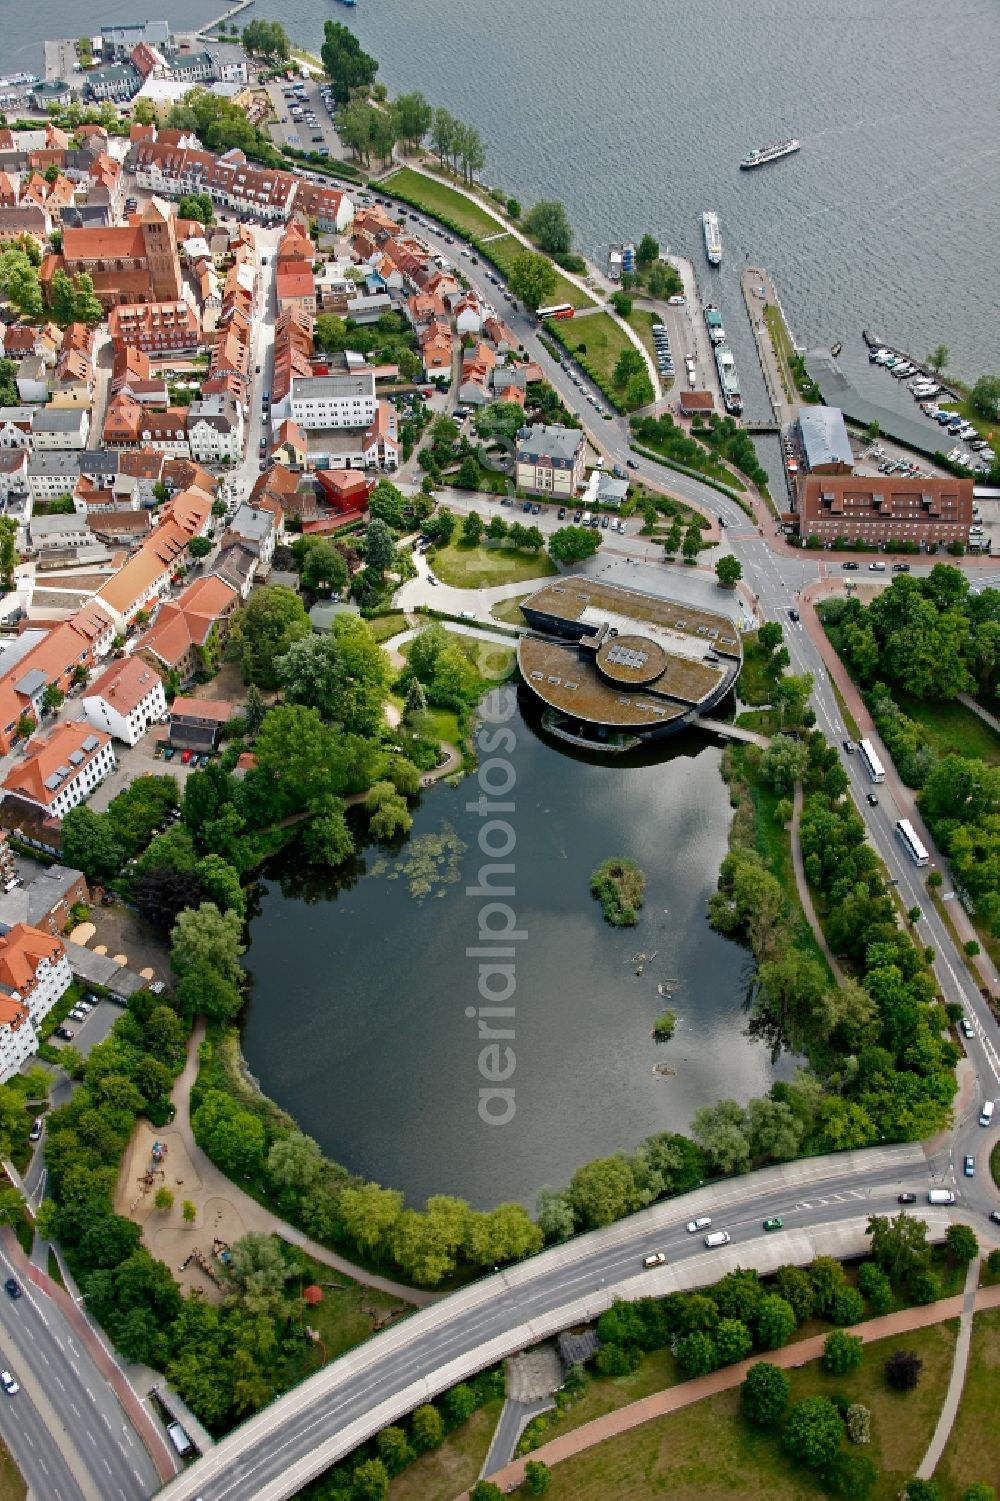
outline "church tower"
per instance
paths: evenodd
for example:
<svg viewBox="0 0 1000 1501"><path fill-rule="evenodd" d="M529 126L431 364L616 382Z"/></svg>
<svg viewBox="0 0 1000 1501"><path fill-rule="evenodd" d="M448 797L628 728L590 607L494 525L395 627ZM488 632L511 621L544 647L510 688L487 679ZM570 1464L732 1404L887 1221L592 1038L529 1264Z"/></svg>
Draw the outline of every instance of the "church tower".
<svg viewBox="0 0 1000 1501"><path fill-rule="evenodd" d="M182 298L182 284L174 222L169 210L165 211L155 198L150 200L142 216L141 223L150 281L152 301L176 301Z"/></svg>

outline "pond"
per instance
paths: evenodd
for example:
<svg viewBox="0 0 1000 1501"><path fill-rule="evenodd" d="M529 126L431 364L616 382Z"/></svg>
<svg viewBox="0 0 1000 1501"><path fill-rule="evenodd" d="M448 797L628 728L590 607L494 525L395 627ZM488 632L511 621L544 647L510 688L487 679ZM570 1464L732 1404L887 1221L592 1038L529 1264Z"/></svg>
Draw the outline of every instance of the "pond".
<svg viewBox="0 0 1000 1501"><path fill-rule="evenodd" d="M503 809L479 810L480 776L427 790L415 811L412 835L398 851L366 847L344 872L309 871L289 852L265 870L246 961L254 984L242 1040L248 1064L264 1091L286 1108L334 1160L405 1193L413 1205L435 1192L459 1193L480 1209L510 1199L532 1206L540 1185L562 1186L578 1166L664 1129L685 1130L697 1106L724 1096L744 1100L766 1090L774 1076L767 1047L747 1039L743 1003L749 971L748 953L709 929L705 908L726 850L730 812L717 745L691 732L623 759L588 756L549 739L513 690L503 690L511 717L480 750L481 768ZM630 857L646 874L645 902L635 928L611 928L589 890L590 872L612 854ZM652 1023L669 1006L679 1017L672 1041L656 1044ZM492 933L512 927L517 933L498 965ZM513 876L481 869L497 862L514 865Z"/></svg>

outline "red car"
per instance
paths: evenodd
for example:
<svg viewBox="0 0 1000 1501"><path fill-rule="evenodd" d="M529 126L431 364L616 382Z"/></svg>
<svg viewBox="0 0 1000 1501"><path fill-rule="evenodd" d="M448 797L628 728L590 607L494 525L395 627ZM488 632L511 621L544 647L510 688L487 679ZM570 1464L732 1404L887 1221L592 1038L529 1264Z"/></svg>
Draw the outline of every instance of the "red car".
<svg viewBox="0 0 1000 1501"><path fill-rule="evenodd" d="M193 753L191 749L187 749L182 752L181 758L182 764L187 764L191 761Z"/></svg>

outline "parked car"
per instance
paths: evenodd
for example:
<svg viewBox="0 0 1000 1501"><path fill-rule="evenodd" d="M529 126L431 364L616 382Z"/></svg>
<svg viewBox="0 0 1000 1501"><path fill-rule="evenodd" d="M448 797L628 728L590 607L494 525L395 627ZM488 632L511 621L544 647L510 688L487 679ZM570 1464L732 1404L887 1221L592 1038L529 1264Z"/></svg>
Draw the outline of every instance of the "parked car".
<svg viewBox="0 0 1000 1501"><path fill-rule="evenodd" d="M76 1034L70 1029L62 1025L55 1027L53 1035L65 1041L72 1041Z"/></svg>
<svg viewBox="0 0 1000 1501"><path fill-rule="evenodd" d="M193 753L191 749L185 749L181 755L182 764L188 765L192 758Z"/></svg>

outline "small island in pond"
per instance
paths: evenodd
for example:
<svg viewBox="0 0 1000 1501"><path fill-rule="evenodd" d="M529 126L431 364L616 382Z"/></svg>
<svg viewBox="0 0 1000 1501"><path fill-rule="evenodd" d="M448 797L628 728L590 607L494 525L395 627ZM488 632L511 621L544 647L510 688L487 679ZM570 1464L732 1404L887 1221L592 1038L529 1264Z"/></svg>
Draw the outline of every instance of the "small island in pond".
<svg viewBox="0 0 1000 1501"><path fill-rule="evenodd" d="M638 910L643 904L645 879L644 874L632 861L620 857L606 860L593 871L591 878L591 892L600 901L605 919L615 926L635 926Z"/></svg>
<svg viewBox="0 0 1000 1501"><path fill-rule="evenodd" d="M677 1018L673 1011L667 1010L659 1016L653 1024L652 1035L658 1041L669 1041L675 1030Z"/></svg>

